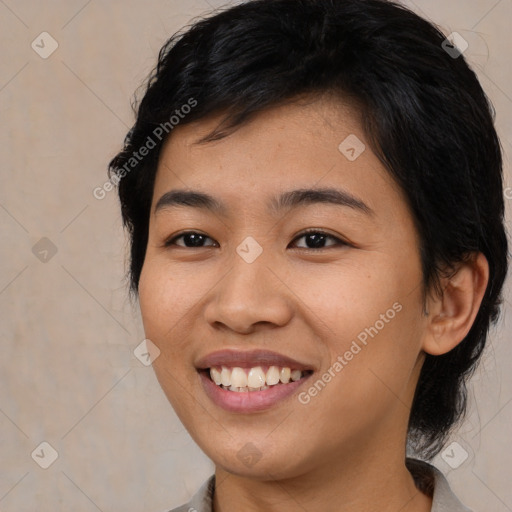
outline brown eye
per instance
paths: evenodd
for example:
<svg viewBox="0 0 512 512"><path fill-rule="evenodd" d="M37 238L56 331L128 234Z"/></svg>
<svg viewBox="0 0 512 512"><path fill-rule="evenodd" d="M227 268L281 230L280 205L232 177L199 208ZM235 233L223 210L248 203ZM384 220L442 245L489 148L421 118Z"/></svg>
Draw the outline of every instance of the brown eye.
<svg viewBox="0 0 512 512"><path fill-rule="evenodd" d="M322 231L318 230L311 230L303 233L294 239L294 242L304 237L306 243L306 247L298 247L300 248L309 249L311 250L328 248L333 246L348 245L347 243L334 236ZM335 243L328 246L324 246L326 239L330 239L335 241Z"/></svg>
<svg viewBox="0 0 512 512"><path fill-rule="evenodd" d="M188 232L182 233L170 239L165 242L165 247L169 247L174 245L180 247L191 248L204 247L203 243L205 239L213 240L211 238L201 233L190 231ZM177 244L176 241L182 238L185 245Z"/></svg>
<svg viewBox="0 0 512 512"><path fill-rule="evenodd" d="M297 248L309 250L319 250L337 246L347 246L349 244L334 236L320 230L310 230L296 237L292 243L304 238L306 246L296 246ZM177 235L166 241L164 247L178 246L177 247L189 248L214 247L219 245L206 235L198 232L189 231ZM210 240L214 243L209 245L204 245L205 240ZM333 241L333 243L326 245L327 240ZM176 242L182 239L182 244Z"/></svg>

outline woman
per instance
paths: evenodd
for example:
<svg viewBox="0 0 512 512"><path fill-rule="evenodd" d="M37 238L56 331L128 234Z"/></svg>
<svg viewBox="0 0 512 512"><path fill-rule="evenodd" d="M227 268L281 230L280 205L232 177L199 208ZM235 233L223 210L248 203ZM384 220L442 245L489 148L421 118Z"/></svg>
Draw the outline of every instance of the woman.
<svg viewBox="0 0 512 512"><path fill-rule="evenodd" d="M253 0L204 19L171 38L162 49L123 150L111 161L112 180L118 182L123 218L131 237L131 290L138 296L148 345L160 385L191 436L215 464L215 473L180 511L275 510L415 512L467 510L453 494L444 476L428 463L441 449L466 409L465 384L484 348L489 325L496 320L507 263L500 147L489 102L458 49L437 28L400 5L381 0ZM406 457L408 447L417 458Z"/></svg>

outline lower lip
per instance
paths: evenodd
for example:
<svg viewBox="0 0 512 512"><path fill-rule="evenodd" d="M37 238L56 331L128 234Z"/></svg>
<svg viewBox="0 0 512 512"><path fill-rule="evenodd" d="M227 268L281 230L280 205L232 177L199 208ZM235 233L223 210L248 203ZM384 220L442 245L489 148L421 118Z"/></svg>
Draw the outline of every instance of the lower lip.
<svg viewBox="0 0 512 512"><path fill-rule="evenodd" d="M281 384L273 386L265 390L258 391L236 392L226 390L215 384L207 375L204 371L199 372L202 385L207 395L215 404L228 411L232 412L245 413L261 411L269 408L293 394L312 374L307 375L297 381L292 381L286 384Z"/></svg>

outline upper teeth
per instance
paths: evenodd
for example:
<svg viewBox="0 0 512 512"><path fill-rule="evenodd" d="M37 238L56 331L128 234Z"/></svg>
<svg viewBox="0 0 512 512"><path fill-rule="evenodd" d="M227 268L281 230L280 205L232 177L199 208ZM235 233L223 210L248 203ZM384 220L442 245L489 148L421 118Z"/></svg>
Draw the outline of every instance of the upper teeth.
<svg viewBox="0 0 512 512"><path fill-rule="evenodd" d="M247 387L251 390L259 389L266 386L276 385L280 382L287 383L291 380L296 381L302 377L302 370L292 370L288 367L270 366L265 373L261 366L246 369L239 367L230 368L223 365L220 371L215 367L210 368L210 376L215 383L226 387L243 388Z"/></svg>

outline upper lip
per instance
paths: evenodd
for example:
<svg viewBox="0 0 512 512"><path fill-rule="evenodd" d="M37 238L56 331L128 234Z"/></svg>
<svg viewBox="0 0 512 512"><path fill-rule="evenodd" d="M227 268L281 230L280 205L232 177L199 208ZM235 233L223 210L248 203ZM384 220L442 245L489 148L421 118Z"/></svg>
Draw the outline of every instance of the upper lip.
<svg viewBox="0 0 512 512"><path fill-rule="evenodd" d="M226 349L211 353L199 359L196 363L196 369L203 370L216 366L241 367L271 366L288 367L300 370L312 370L311 366L284 355L270 351L261 349L246 351L231 349Z"/></svg>

